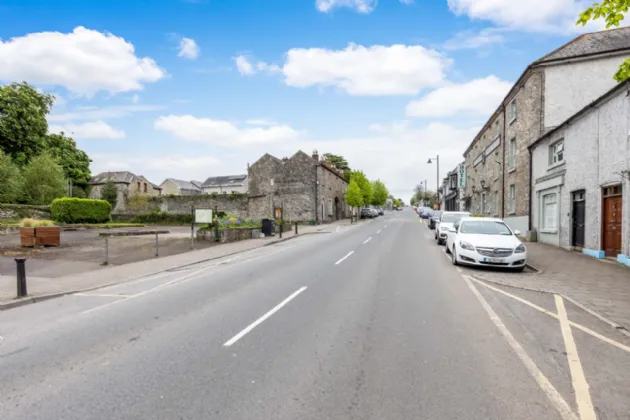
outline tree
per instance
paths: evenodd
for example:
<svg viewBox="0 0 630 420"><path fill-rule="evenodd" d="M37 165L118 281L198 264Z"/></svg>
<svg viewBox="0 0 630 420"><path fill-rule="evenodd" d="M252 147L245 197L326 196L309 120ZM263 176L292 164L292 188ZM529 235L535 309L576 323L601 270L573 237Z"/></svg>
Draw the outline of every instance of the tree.
<svg viewBox="0 0 630 420"><path fill-rule="evenodd" d="M149 196L146 194L134 194L129 198L128 203L128 207L132 210L136 212L146 212L148 209L148 200Z"/></svg>
<svg viewBox="0 0 630 420"><path fill-rule="evenodd" d="M348 187L346 193L345 200L347 204L353 207L360 207L364 205L363 196L360 187L355 179L351 179Z"/></svg>
<svg viewBox="0 0 630 420"><path fill-rule="evenodd" d="M0 150L0 181L0 203L16 203L21 197L23 185L23 180L22 175L18 167L12 162L11 158Z"/></svg>
<svg viewBox="0 0 630 420"><path fill-rule="evenodd" d="M399 199L393 199L393 206L398 208L402 207L401 203Z"/></svg>
<svg viewBox="0 0 630 420"><path fill-rule="evenodd" d="M87 198L87 195L85 191L80 187L76 185L73 185L72 188L72 197L75 198Z"/></svg>
<svg viewBox="0 0 630 420"><path fill-rule="evenodd" d="M332 164L338 169L345 170L343 169L348 169L349 167L347 160L342 156L329 153L325 153L323 156L324 159Z"/></svg>
<svg viewBox="0 0 630 420"><path fill-rule="evenodd" d="M64 171L66 178L71 179L75 185L85 188L91 177L91 173L89 167L91 160L85 152L77 148L75 142L72 138L66 137L64 133L58 134L48 134L45 138L44 145L53 157L57 158Z"/></svg>
<svg viewBox="0 0 630 420"><path fill-rule="evenodd" d="M379 180L375 180L372 184L373 195L371 204L378 206L382 206L386 204L389 193L384 183Z"/></svg>
<svg viewBox="0 0 630 420"><path fill-rule="evenodd" d="M116 185L111 181L109 181L105 184L104 184L101 190L101 199L109 202L113 209L116 207L118 195L118 191Z"/></svg>
<svg viewBox="0 0 630 420"><path fill-rule="evenodd" d="M23 170L24 182L24 199L28 204L46 205L50 204L54 199L62 197L66 195L67 187L66 181L62 167L57 162L48 152L43 154L33 157Z"/></svg>
<svg viewBox="0 0 630 420"><path fill-rule="evenodd" d="M606 21L606 28L617 27L624 18L630 7L630 0L602 0L601 3L595 3L580 14L576 24L584 26L590 21L602 18ZM617 82L622 82L630 78L630 59L626 59L620 66L614 77Z"/></svg>
<svg viewBox="0 0 630 420"><path fill-rule="evenodd" d="M53 95L43 94L24 82L0 87L0 149L10 156L15 164L22 166L29 162L33 157L45 150L44 140L47 134L48 128L46 117L52 107L54 100Z"/></svg>
<svg viewBox="0 0 630 420"><path fill-rule="evenodd" d="M365 175L362 171L353 171L351 178L351 180L355 180L359 187L361 191L363 198L363 205L369 205L372 201L373 192L372 185Z"/></svg>

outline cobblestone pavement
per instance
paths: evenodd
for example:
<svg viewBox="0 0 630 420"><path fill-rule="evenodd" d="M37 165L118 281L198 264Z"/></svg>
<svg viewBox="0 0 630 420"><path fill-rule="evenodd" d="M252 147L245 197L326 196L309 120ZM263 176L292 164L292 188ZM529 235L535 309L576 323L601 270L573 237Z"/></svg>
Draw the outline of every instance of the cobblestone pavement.
<svg viewBox="0 0 630 420"><path fill-rule="evenodd" d="M577 301L588 308L623 326L626 330L630 331L630 269L610 261L599 261L580 253L566 251L562 249L538 243L528 243L528 262L542 272L538 273L529 272L521 273L514 273L496 270L466 269L470 274L479 279L521 288L562 294Z"/></svg>

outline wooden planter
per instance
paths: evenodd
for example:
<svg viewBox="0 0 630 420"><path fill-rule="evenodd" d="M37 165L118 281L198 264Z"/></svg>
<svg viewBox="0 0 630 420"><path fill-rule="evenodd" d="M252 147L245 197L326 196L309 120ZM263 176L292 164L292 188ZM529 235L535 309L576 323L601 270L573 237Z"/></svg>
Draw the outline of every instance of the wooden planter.
<svg viewBox="0 0 630 420"><path fill-rule="evenodd" d="M46 246L60 246L60 237L61 227L20 227L20 241L22 247L33 247L41 245Z"/></svg>

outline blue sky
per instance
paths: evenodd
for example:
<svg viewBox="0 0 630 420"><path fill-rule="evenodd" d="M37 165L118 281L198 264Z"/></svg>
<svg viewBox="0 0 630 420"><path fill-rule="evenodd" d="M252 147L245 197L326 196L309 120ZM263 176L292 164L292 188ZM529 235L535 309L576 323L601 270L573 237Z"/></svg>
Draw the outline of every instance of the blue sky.
<svg viewBox="0 0 630 420"><path fill-rule="evenodd" d="M25 80L59 98L49 119L50 130L69 132L93 159L92 171L129 170L160 184L166 177L203 180L210 176L241 173L265 151L280 157L293 155L298 149L343 154L354 168L363 169L371 179L381 178L394 194L408 200L415 185L426 179L435 188L435 167L425 164L428 158L440 153L442 175L458 163L465 148L527 65L578 34L573 23L584 2L576 0L414 0L164 0L140 1L0 0L0 83Z"/></svg>

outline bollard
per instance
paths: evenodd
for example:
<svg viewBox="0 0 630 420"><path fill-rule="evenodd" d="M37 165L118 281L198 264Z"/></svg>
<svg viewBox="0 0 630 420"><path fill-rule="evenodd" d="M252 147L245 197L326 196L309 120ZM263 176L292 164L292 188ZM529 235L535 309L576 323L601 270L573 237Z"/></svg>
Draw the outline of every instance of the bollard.
<svg viewBox="0 0 630 420"><path fill-rule="evenodd" d="M104 265L108 265L108 236L105 236L105 258L103 264Z"/></svg>
<svg viewBox="0 0 630 420"><path fill-rule="evenodd" d="M158 233L156 233L155 236L155 257L157 257L159 256L158 239Z"/></svg>
<svg viewBox="0 0 630 420"><path fill-rule="evenodd" d="M27 289L25 269L25 263L26 259L22 258L16 258L17 278L17 296L18 298L27 296Z"/></svg>
<svg viewBox="0 0 630 420"><path fill-rule="evenodd" d="M295 225L295 235L298 235L298 222L296 222Z"/></svg>

